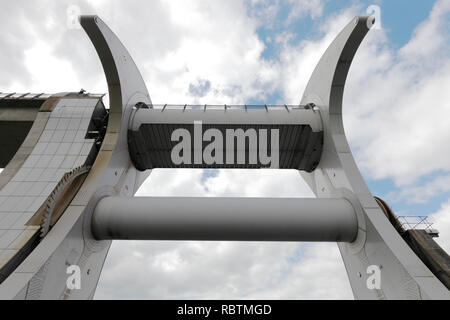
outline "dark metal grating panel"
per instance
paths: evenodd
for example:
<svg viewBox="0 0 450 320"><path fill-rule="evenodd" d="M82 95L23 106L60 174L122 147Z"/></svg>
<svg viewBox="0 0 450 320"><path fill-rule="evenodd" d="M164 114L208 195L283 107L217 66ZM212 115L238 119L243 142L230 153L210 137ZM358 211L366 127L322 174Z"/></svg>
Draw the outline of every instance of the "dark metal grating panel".
<svg viewBox="0 0 450 320"><path fill-rule="evenodd" d="M191 143L191 164L183 164L177 165L172 162L171 157L172 148L180 142L171 142L171 135L174 130L181 128L188 130L193 138L194 136L194 124L142 124L137 131L128 130L129 149L131 157L136 167L140 170L156 168L251 168L269 168L271 164L265 165L259 163L253 164L249 163L249 146L247 140L245 146L245 164L237 164L236 158L237 150L236 142L234 148L235 164L225 164L226 154L225 133L226 129L241 129L246 130L252 128L257 131L261 129L268 129L268 146L270 146L270 129L279 129L279 169L297 169L309 172L313 171L317 166L319 162L322 150L323 140L323 132L313 132L309 125L255 125L241 124L237 125L227 124L204 124L202 126L202 133L211 128L217 129L221 131L224 138L223 150L224 164L215 164L209 165L205 163L199 164L194 164L193 157L194 157L193 140ZM211 142L203 142L203 149Z"/></svg>

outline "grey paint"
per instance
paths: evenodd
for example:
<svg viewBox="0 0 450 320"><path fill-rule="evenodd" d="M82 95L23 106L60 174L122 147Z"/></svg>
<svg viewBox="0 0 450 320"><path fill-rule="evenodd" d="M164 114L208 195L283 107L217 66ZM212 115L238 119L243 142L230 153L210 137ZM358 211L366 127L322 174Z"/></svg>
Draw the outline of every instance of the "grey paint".
<svg viewBox="0 0 450 320"><path fill-rule="evenodd" d="M107 197L99 201L94 213L92 229L95 237L100 240L114 239L147 240L170 240L265 241L333 241L352 242L356 237L358 225L355 211L350 202L344 199L312 199L290 198L208 198L176 197L139 197L133 198Z"/></svg>
<svg viewBox="0 0 450 320"><path fill-rule="evenodd" d="M324 128L324 143L322 157L317 169L311 173L301 173L318 198L335 198L343 194L354 199L354 205L360 207L358 211L358 235L353 244L338 243L355 298L360 299L450 299L450 293L405 243L378 206L360 174L352 155L345 135L342 118L342 101L346 78L355 53L374 21L374 17L356 17L342 30L326 51L315 69L304 92L301 104L314 103L320 110ZM372 265L379 266L381 271L381 287L378 291L369 289L366 284L368 277L367 268Z"/></svg>

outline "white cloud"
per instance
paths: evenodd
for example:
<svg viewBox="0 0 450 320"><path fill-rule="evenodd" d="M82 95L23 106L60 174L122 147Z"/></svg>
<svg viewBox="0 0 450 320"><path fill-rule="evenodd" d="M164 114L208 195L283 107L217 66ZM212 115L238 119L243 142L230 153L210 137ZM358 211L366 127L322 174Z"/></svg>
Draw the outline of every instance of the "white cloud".
<svg viewBox="0 0 450 320"><path fill-rule="evenodd" d="M425 203L434 197L450 192L450 174L443 174L422 185L416 186L417 185L403 187L400 192L394 192L389 195L389 198L394 199L397 201L403 200L407 203Z"/></svg>
<svg viewBox="0 0 450 320"><path fill-rule="evenodd" d="M96 295L98 299L126 298L143 299L167 299L171 298L196 299L318 299L324 298L335 299L351 299L352 295L343 264L335 244L260 243L251 242L245 243L219 242L147 242L132 241L128 242L114 242L104 268ZM127 258L123 259L125 251Z"/></svg>
<svg viewBox="0 0 450 320"><path fill-rule="evenodd" d="M296 170L273 170L269 169L259 170L246 170L242 169L224 170L208 170L212 174L204 176L204 171L196 169L155 169L137 192L136 196L144 195L159 196L228 196L255 197L313 197L314 195Z"/></svg>
<svg viewBox="0 0 450 320"><path fill-rule="evenodd" d="M89 91L106 91L106 84L101 67L94 49L81 29L68 28L68 21L73 20L67 9L73 6L78 7L82 14L98 14L122 40L131 53L148 84L148 88L153 101L161 103L199 103L205 101L209 103L242 103L251 98L262 98L273 91L273 79L276 75L274 65L260 58L265 44L257 37L255 20L247 17L245 3L236 0L211 2L197 1L154 1L142 3L136 0L99 2L66 0L55 2L41 0L42 7L46 8L45 12L40 10L32 11L35 7L25 3L3 10L4 25L18 25L16 32L0 38L2 47L11 51L3 51L0 61L9 61L2 69L8 80L2 91L50 91L59 90L58 81L50 82L58 73L67 79L61 83L65 90L78 91L82 86ZM200 80L209 81L211 88L200 100L198 96L189 94L189 86ZM41 65L30 70L29 65ZM8 72L15 76L7 78ZM29 57L23 57L27 51ZM12 16L17 17L10 22Z"/></svg>
<svg viewBox="0 0 450 320"><path fill-rule="evenodd" d="M344 114L345 126L359 165L373 178L392 178L400 186L406 186L417 182L420 177L439 170L450 171L450 165L448 161L450 153L449 141L450 137L450 110L447 102L450 98L450 63L449 36L445 30L449 27L449 18L450 8L446 1L438 1L428 19L418 27L409 43L396 52L389 48L386 38L378 35L379 31L373 30L357 55L349 75L347 90L345 94L345 109Z"/></svg>
<svg viewBox="0 0 450 320"><path fill-rule="evenodd" d="M0 61L2 69L2 76L0 80L3 92L45 92L52 93L60 91L78 91L82 85L91 90L100 90L104 92L106 88L102 73L102 68L98 61L92 58L93 49L86 37L80 29L68 28L69 13L67 9L74 4L80 8L81 12L92 13L92 7L84 1L61 0L57 2L46 0L41 0L37 3L30 3L29 1L19 0L19 1L4 3L2 8L1 23L8 32L0 36L0 44L2 48L0 55Z"/></svg>
<svg viewBox="0 0 450 320"><path fill-rule="evenodd" d="M200 196L205 194L205 189L201 182L202 176L202 170L194 169L175 170L165 169L154 169L150 176L143 184L137 192L135 196L144 196L148 195L157 196L168 196L172 195L181 196Z"/></svg>
<svg viewBox="0 0 450 320"><path fill-rule="evenodd" d="M323 13L324 6L325 0L291 0L287 1L292 5L292 7L288 16L287 21L289 24L292 20L301 18L308 15L313 19L320 17Z"/></svg>
<svg viewBox="0 0 450 320"><path fill-rule="evenodd" d="M154 19L146 19L148 12L141 8L142 19L133 15L133 22L120 19L112 28L125 31L122 37L133 43L129 50L137 49L136 60L141 69L148 84L148 88L153 101L163 103L224 103L242 103L251 98L262 97L272 91L273 66L259 57L265 46L256 33L256 22L247 16L245 7L242 1L219 1L215 2L193 1L172 1L152 6L163 7L165 11L162 16L155 12ZM189 87L196 84L199 80L208 81L211 88L200 97L189 94ZM120 7L122 11L131 13L142 3L140 2L129 8L129 3ZM132 34L136 30L150 30L146 35ZM128 28L133 24L136 29Z"/></svg>
<svg viewBox="0 0 450 320"><path fill-rule="evenodd" d="M450 251L450 198L448 201L442 204L440 210L433 214L429 215L430 221L434 223L433 228L436 228L440 232L438 238L435 238L435 240L448 254Z"/></svg>
<svg viewBox="0 0 450 320"><path fill-rule="evenodd" d="M247 2L247 7L249 16L254 20L258 27L262 27L270 29L274 27L274 22L275 24L277 14L279 13L280 7L280 0L251 0Z"/></svg>
<svg viewBox="0 0 450 320"><path fill-rule="evenodd" d="M244 170L220 170L216 177L207 179L204 184L208 191L208 195L215 196L235 196L258 197L268 196L275 197L313 197L313 193L302 179L297 171L293 170L285 170L281 171L275 170L258 170L254 171Z"/></svg>

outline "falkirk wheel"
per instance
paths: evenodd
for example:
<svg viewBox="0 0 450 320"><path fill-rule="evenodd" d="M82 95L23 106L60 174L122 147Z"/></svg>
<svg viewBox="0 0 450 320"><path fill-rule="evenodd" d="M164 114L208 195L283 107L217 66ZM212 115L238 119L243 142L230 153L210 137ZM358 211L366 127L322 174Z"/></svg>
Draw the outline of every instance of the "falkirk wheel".
<svg viewBox="0 0 450 320"><path fill-rule="evenodd" d="M210 240L245 241L320 241L337 242L355 299L450 299L449 256L434 242L431 230L406 230L385 202L371 194L353 158L344 131L342 117L342 101L347 74L357 49L374 22L374 17L356 17L343 29L325 52L313 72L299 105L226 106L153 105L139 71L125 46L98 16L80 16L80 22L99 56L108 84L109 108L105 108L101 96L83 92L51 94L0 94L0 143L2 147L0 185L0 299L92 299L112 240ZM267 167L282 169L296 169L316 195L314 199L290 198L239 198L133 197L153 168L237 168L259 169ZM68 286L68 270L76 267L82 286ZM378 282L371 280L370 269L382 279ZM172 157L177 148L179 157Z"/></svg>

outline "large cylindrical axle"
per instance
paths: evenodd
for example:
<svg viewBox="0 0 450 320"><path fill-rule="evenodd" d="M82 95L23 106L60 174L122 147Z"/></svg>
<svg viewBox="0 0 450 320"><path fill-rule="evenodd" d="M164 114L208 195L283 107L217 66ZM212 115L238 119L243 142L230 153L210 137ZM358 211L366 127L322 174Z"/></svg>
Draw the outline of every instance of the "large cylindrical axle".
<svg viewBox="0 0 450 320"><path fill-rule="evenodd" d="M203 198L181 197L137 197L133 198L107 197L99 201L94 213L92 224L93 235L98 239L165 240L268 241L325 241L352 242L356 237L358 226L355 211L350 202L344 199L274 198Z"/></svg>

